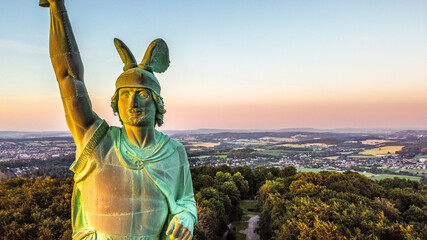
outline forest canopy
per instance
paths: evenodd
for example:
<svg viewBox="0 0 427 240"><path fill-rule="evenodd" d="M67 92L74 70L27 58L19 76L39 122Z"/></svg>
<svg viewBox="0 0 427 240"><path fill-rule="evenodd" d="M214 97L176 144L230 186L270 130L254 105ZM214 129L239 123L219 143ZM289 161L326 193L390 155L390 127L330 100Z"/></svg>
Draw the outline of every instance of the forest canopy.
<svg viewBox="0 0 427 240"><path fill-rule="evenodd" d="M337 173L339 172L298 173L294 167L276 168L259 167L252 169L246 166L231 168L225 165L217 167L204 166L191 169L198 214L198 222L195 227L194 239L221 239L229 223L241 219L242 213L240 202L245 199L257 199L257 206L260 213L258 233L262 239L414 239L427 239L427 185L422 183L399 178L388 179L373 181L362 175L353 172ZM0 182L0 239L14 240L21 239L64 239L71 239L71 197L73 186L72 177L60 178L41 176L37 178L16 178ZM234 239L232 234L228 239Z"/></svg>

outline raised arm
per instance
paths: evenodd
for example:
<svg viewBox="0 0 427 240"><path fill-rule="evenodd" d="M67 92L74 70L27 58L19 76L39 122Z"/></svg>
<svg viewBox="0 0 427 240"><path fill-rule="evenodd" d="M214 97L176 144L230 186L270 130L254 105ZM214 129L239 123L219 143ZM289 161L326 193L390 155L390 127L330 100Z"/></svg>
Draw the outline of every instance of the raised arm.
<svg viewBox="0 0 427 240"><path fill-rule="evenodd" d="M50 56L59 86L65 112L67 123L76 143L78 151L84 148L86 134L92 130L100 118L93 112L91 104L83 79L83 65L77 45L65 7L64 0L41 0L40 5L45 7L49 6L51 19L50 32Z"/></svg>

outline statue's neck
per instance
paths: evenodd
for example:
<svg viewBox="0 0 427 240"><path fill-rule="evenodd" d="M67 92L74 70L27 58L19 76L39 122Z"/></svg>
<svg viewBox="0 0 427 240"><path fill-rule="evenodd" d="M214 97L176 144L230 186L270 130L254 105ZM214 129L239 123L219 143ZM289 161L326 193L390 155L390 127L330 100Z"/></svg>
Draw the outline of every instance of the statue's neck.
<svg viewBox="0 0 427 240"><path fill-rule="evenodd" d="M151 146L156 144L157 135L157 131L152 127L144 127L136 126L124 125L125 133L130 143L139 148L143 148Z"/></svg>

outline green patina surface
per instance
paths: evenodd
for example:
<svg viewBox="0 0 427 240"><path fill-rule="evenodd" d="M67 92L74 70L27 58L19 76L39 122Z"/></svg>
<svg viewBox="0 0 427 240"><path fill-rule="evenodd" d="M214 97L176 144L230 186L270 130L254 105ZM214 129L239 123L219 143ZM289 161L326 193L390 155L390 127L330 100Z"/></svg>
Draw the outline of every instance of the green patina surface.
<svg viewBox="0 0 427 240"><path fill-rule="evenodd" d="M59 86L67 123L76 144L76 160L70 168L75 173L74 178L75 182L72 203L72 216L73 240L114 239L134 240L139 239L153 240L164 239L191 239L194 226L197 220L197 213L189 167L185 150L182 144L155 130L155 126L162 126L165 111L160 85L154 74L166 71L169 66L169 50L163 39L156 39L150 43L141 62L138 64L128 47L120 39L114 39L115 46L124 64L123 73L117 78L115 91L111 101L112 111L118 115L123 128L111 127L94 112L83 79L83 65L65 6L64 0L40 0L39 5L50 9L51 21L49 50L52 63Z"/></svg>

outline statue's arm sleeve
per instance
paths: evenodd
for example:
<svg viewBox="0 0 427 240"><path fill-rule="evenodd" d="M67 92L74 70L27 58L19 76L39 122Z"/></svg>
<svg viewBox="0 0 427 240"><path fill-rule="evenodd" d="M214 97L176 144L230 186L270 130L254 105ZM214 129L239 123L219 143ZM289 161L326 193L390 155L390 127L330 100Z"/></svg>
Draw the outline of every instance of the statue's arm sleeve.
<svg viewBox="0 0 427 240"><path fill-rule="evenodd" d="M50 42L49 47L51 60L59 86L65 112L67 124L75 140L78 149L82 149L85 144L83 140L87 131L99 118L93 111L92 107L83 79L83 65L77 45L63 0L50 0L50 15L51 19L50 34Z"/></svg>
<svg viewBox="0 0 427 240"><path fill-rule="evenodd" d="M72 240L76 240L91 239L90 236L96 234L94 229L89 226L87 222L83 204L82 205L82 200L80 191L76 185L75 185L73 190L72 203L72 227L73 229Z"/></svg>
<svg viewBox="0 0 427 240"><path fill-rule="evenodd" d="M184 147L181 144L178 148L180 159L180 164L182 164L181 169L181 182L179 185L182 187L178 191L176 202L177 205L184 209L179 215L181 223L182 224L193 233L194 227L197 221L197 212L196 203L194 197L193 187L191 175L186 152Z"/></svg>

